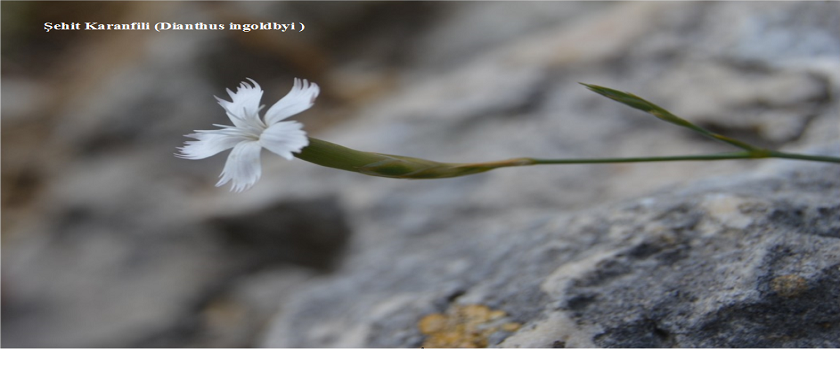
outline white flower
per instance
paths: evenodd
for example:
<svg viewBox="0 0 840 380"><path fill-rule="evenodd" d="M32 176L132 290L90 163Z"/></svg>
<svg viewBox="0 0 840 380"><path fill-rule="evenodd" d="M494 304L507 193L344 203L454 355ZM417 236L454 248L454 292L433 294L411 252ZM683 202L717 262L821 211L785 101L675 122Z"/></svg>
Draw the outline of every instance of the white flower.
<svg viewBox="0 0 840 380"><path fill-rule="evenodd" d="M232 122L233 126L213 124L222 129L214 130L197 130L185 136L198 140L185 142L185 146L177 148L181 151L175 156L187 159L203 159L232 148L220 177L217 187L232 181L232 191L240 192L249 188L257 182L261 175L260 155L262 147L289 160L293 158L292 153L298 153L309 144L301 123L294 121L281 121L312 107L320 89L317 84L296 78L290 92L267 110L263 121L258 114L264 106L259 104L263 93L259 85L253 80L248 78L254 85L242 82L236 92L226 89L232 101L216 98Z"/></svg>

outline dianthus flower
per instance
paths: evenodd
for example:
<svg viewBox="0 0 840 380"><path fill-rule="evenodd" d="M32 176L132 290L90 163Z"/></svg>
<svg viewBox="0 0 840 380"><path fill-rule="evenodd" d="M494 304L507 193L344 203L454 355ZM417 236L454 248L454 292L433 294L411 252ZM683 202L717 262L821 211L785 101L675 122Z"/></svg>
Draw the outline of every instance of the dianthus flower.
<svg viewBox="0 0 840 380"><path fill-rule="evenodd" d="M222 129L210 130L197 130L185 136L198 140L185 142L184 146L178 148L180 152L175 156L187 159L203 159L232 148L216 187L232 182L232 191L240 192L249 188L257 182L261 175L260 152L264 148L291 161L294 153L298 153L310 143L303 129L303 124L296 121L282 121L310 108L320 91L317 84L296 78L290 92L268 109L263 120L259 114L263 107L260 103L263 92L258 84L252 79L248 78L252 85L243 81L235 92L227 89L232 101L216 98L225 111L234 126L213 124Z"/></svg>
<svg viewBox="0 0 840 380"><path fill-rule="evenodd" d="M777 158L836 163L840 165L840 157L789 153L762 148L715 133L695 125L644 99L632 94L600 86L584 84L590 90L631 107L641 110L670 123L687 128L721 142L741 148L742 151L716 154L642 157L575 158L548 159L524 157L497 161L470 163L446 163L411 157L356 150L315 138L307 138L300 122L282 120L310 108L319 92L318 85L296 78L292 90L267 111L264 120L260 118L262 90L256 82L249 79L254 85L243 82L235 93L227 89L232 101L217 99L235 126L216 125L221 130L198 130L188 136L198 141L187 141L176 156L189 159L203 159L232 148L217 187L232 181L232 191L240 192L253 186L261 176L260 153L263 147L291 161L293 157L322 166L373 176L404 179L436 179L458 177L481 173L500 168L536 165L589 164L679 161L699 161Z"/></svg>

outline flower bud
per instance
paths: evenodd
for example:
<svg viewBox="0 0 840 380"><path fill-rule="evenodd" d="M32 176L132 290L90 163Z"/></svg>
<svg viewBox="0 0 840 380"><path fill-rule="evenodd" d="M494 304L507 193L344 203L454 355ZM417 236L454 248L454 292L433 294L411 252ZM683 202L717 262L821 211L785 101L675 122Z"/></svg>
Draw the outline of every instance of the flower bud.
<svg viewBox="0 0 840 380"><path fill-rule="evenodd" d="M308 146L302 149L300 153L294 154L298 158L322 166L374 176L405 179L432 179L457 177L485 172L499 167L534 165L533 159L515 159L500 161L470 164L444 163L417 158L386 154L359 151L310 137Z"/></svg>

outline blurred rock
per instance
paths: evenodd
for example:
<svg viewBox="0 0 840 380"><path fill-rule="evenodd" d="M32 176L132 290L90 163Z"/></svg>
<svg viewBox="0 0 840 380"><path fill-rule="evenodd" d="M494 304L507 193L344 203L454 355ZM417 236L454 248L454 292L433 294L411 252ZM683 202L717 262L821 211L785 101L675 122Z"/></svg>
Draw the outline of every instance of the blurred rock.
<svg viewBox="0 0 840 380"><path fill-rule="evenodd" d="M829 79L817 72L778 70L756 64L745 67L723 64L715 61L683 62L679 71L674 71L660 82L661 92L674 101L673 108L690 110L680 116L716 132L761 146L774 147L797 140L814 117L830 107L827 103L831 100ZM692 91L685 91L690 86Z"/></svg>
<svg viewBox="0 0 840 380"><path fill-rule="evenodd" d="M247 265L254 270L280 262L291 263L327 272L336 268L340 262L339 255L347 242L351 231L344 218L343 211L336 199L313 199L311 200L297 200L254 212L233 216L219 216L208 221L211 227L222 239L224 245L232 248L230 253L244 261L246 255L253 260Z"/></svg>
<svg viewBox="0 0 840 380"><path fill-rule="evenodd" d="M4 335L4 346L45 347L68 347L175 346L194 345L196 337L205 334L197 322L199 313L212 313L212 306L240 293L230 290L235 284L246 282L245 278L279 272L278 280L284 284L330 270L338 263L349 232L337 203L332 200L309 200L274 206L256 213L220 216L203 224L176 226L164 223L155 228L136 220L128 220L87 208L76 208L55 216L45 231L33 230L34 237L18 236L10 242L4 242L4 249L15 254L4 256L4 319L8 328ZM240 328L251 326L248 334L254 334L252 322L273 314L274 310L235 296L234 303L245 303L244 311L249 317ZM249 346L251 341L239 339L234 341L207 341L210 346L225 346L224 342L238 346ZM279 302L284 292L277 292L267 302Z"/></svg>
<svg viewBox="0 0 840 380"><path fill-rule="evenodd" d="M840 279L840 167L800 164L792 171L742 178L722 178L701 182L689 189L656 193L638 200L571 213L544 212L505 217L505 224L492 220L459 225L421 237L366 247L343 274L311 282L284 307L264 345L275 347L416 347L443 339L473 346L476 341L460 340L456 326L447 336L428 326L432 317L450 308L480 307L496 309L523 327L506 333L499 347L552 347L559 342L566 347L840 347Z"/></svg>

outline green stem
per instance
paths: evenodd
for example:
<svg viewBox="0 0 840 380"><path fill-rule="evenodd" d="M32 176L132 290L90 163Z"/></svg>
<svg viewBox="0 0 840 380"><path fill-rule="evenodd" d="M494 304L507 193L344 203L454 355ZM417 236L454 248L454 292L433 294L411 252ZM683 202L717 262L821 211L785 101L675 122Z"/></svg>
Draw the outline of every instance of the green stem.
<svg viewBox="0 0 840 380"><path fill-rule="evenodd" d="M649 162L678 161L702 161L721 160L744 159L751 159L755 158L748 152L737 152L733 153L729 153L709 155L673 156L642 157L620 158L573 159L531 159L534 165L569 164L595 164L618 163Z"/></svg>
<svg viewBox="0 0 840 380"><path fill-rule="evenodd" d="M485 172L491 170L506 167L567 164L601 164L674 161L700 161L777 158L835 163L840 163L840 157L818 156L789 153L762 149L706 155L692 155L645 157L573 159L554 159L520 158L488 162L468 163L445 163L410 157L396 155L359 151L318 139L310 138L309 145L296 154L298 158L318 165L380 177L408 179L433 179L457 177Z"/></svg>
<svg viewBox="0 0 840 380"><path fill-rule="evenodd" d="M478 173L500 168L509 167L541 165L576 164L604 164L650 162L685 161L704 161L727 160L756 159L778 158L799 160L840 163L840 157L816 156L789 153L760 149L756 150L706 155L661 156L647 157L609 158L575 159L555 159L519 158L498 161L471 163L439 163L436 171L428 172L421 177L413 174L402 175L398 178L414 178L412 179L454 177ZM442 175L441 168L446 168L446 175ZM361 172L365 174L372 174L367 172Z"/></svg>
<svg viewBox="0 0 840 380"><path fill-rule="evenodd" d="M813 155L809 155L790 153L760 149L752 151L736 152L711 155L671 156L647 157L617 158L579 159L528 159L533 161L533 165L568 164L593 164L616 163L651 162L674 161L703 161L720 160L743 159L756 159L777 158L810 161L836 163L840 163L840 157Z"/></svg>
<svg viewBox="0 0 840 380"><path fill-rule="evenodd" d="M825 156L815 155L804 155L800 154L788 153L776 151L768 151L769 157L789 159L800 160L812 161L825 162L836 163L840 163L840 157Z"/></svg>
<svg viewBox="0 0 840 380"><path fill-rule="evenodd" d="M840 157L806 155L759 149L747 151L705 155L663 156L645 157L613 158L575 159L551 159L519 158L499 161L464 164L450 164L462 168L480 169L484 171L505 167L540 165L575 164L603 164L651 162L686 161L703 161L776 158L836 163L840 163Z"/></svg>

